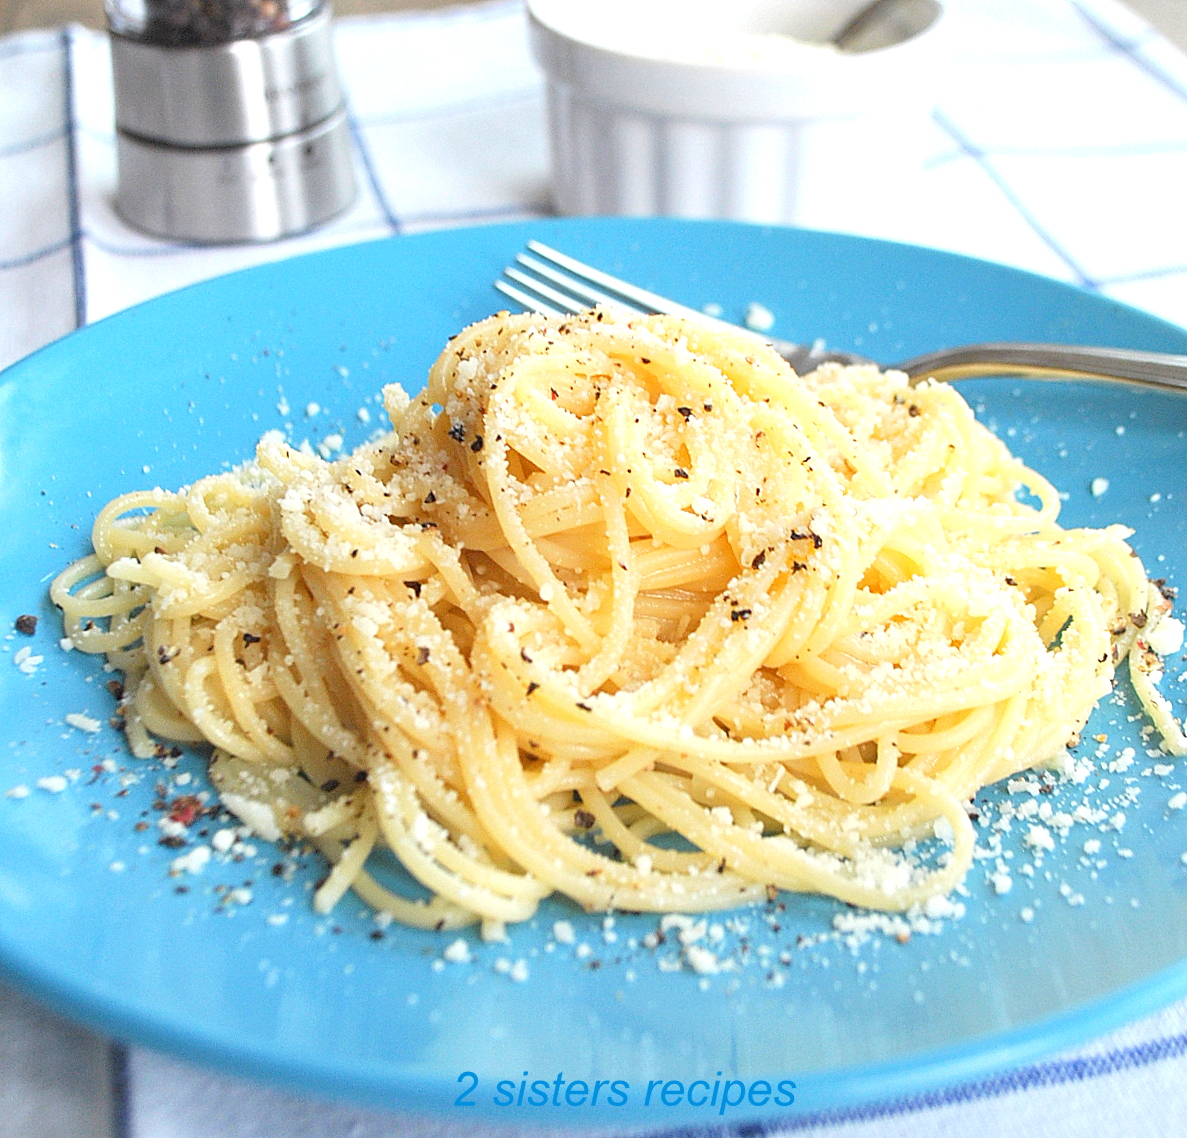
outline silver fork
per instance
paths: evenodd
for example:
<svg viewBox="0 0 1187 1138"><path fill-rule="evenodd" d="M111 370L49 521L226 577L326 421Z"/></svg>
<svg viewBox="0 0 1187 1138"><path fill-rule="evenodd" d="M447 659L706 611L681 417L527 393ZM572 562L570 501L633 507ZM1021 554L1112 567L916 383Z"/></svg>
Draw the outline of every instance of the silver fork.
<svg viewBox="0 0 1187 1138"><path fill-rule="evenodd" d="M878 365L905 372L914 384L926 378L949 380L981 375L1021 375L1042 378L1088 378L1187 391L1187 356L1119 348L1040 343L996 342L948 348L903 361ZM517 255L515 265L504 269L504 278L494 282L495 288L528 310L558 316L601 305L636 315L660 313L677 315L737 331L736 327L610 275L534 240L527 242L528 252ZM821 340L809 346L753 334L775 348L797 373L805 374L823 363L864 364L875 362L854 352L827 350Z"/></svg>

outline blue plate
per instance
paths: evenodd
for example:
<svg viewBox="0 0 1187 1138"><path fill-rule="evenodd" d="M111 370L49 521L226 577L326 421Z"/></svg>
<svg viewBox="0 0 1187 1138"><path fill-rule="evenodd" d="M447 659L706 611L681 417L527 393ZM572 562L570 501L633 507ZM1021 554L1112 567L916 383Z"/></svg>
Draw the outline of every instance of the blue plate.
<svg viewBox="0 0 1187 1138"><path fill-rule="evenodd" d="M0 698L0 968L6 977L70 1014L116 1036L304 1091L415 1111L518 1123L666 1125L800 1115L970 1079L1089 1037L1187 993L1187 813L1166 808L1180 777L1143 735L1125 684L1097 712L1080 753L1097 764L1084 783L982 794L982 846L1003 843L968 876L963 916L909 938L837 936L832 921L845 908L823 898L781 897L777 904L712 917L721 972L707 977L676 969L673 946L645 947L654 917L621 915L613 925L554 901L506 944L485 944L468 932L469 963L444 962L445 936L377 925L355 900L325 919L311 912L308 893L324 869L313 856L288 858L262 841L240 861L216 858L201 875L169 876L174 850L158 844L159 801L206 787L201 756L138 763L107 723L113 706L99 662L59 648L60 623L45 594L51 575L86 549L89 524L102 502L135 486L176 486L249 457L260 433L278 427L315 445L338 433L354 446L381 423L377 392L392 380L414 390L450 334L501 306L490 283L530 235L696 307L715 302L734 320L755 300L776 314L776 334L855 348L887 362L952 343L1002 338L1099 342L1187 353L1187 333L1135 311L1032 275L931 251L826 234L715 223L586 219L444 232L346 248L241 272L139 306L55 343L0 376L0 593L4 598ZM1187 399L1115 386L979 380L964 387L982 417L1065 492L1068 523L1128 522L1146 565L1173 585L1187 566ZM1031 799L1031 808L1089 811L1036 869L1032 851L990 823ZM10 630L22 612L41 618L32 638ZM1163 685L1182 711L1177 658ZM96 734L66 724L74 711L102 722ZM556 943L552 925L570 921L576 942ZM1005 869L1013 887L1000 895L988 880ZM55 775L67 783L58 794L36 784Z"/></svg>

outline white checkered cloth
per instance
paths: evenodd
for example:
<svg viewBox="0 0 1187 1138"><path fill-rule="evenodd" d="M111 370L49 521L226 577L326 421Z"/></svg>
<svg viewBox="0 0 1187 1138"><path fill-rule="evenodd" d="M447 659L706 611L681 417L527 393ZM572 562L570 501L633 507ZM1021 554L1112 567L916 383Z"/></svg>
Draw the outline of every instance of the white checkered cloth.
<svg viewBox="0 0 1187 1138"><path fill-rule="evenodd" d="M110 68L104 35L74 27L0 39L0 337L0 365L8 363L81 325L167 290L261 261L388 234L548 214L547 154L541 80L528 55L519 0L493 0L465 8L339 21L336 44L353 130L361 197L348 213L314 234L259 247L202 248L163 243L129 230L114 212L115 169ZM904 125L913 138L896 167L880 171L881 192L861 205L807 176L801 221L806 225L919 243L997 260L1082 285L1178 322L1187 324L1187 57L1115 0L947 0L967 28L961 56L932 113ZM112 1049L0 988L0 1131L21 1138L94 1135L133 1138L414 1138L479 1133L445 1117L433 1123L315 1102L198 1069L140 1049ZM983 1081L911 1099L746 1131L836 1138L1025 1135L1030 1138L1187 1134L1187 1001L1079 1051ZM837 148L861 143L859 126L835 137Z"/></svg>

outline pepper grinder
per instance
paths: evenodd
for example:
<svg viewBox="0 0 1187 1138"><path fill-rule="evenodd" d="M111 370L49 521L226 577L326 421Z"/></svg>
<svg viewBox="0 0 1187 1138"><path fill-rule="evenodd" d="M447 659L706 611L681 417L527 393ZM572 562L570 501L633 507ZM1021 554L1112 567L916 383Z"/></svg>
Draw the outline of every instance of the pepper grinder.
<svg viewBox="0 0 1187 1138"><path fill-rule="evenodd" d="M318 0L107 0L115 96L118 173L117 210L130 225L154 235L198 243L262 242L296 234L327 221L350 205L356 193L347 120L332 51L329 7Z"/></svg>

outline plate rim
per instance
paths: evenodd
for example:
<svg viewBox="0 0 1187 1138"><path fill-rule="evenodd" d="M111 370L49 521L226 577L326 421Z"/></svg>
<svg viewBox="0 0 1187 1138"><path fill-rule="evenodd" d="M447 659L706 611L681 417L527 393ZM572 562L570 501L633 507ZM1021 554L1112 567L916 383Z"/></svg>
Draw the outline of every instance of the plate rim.
<svg viewBox="0 0 1187 1138"><path fill-rule="evenodd" d="M233 1077L243 1070L296 1094L309 1093L381 1108L440 1114L440 1095L450 1085L444 1076L435 1080L409 1071L350 1073L336 1061L321 1068L276 1052L276 1046L229 1037L221 1040L151 1014L137 1003L80 987L27 959L6 938L0 937L0 977L64 1014L103 1033L207 1065ZM764 1115L764 1120L804 1122L805 1117L868 1103L909 1098L930 1090L968 1083L1082 1043L1187 995L1186 957L1131 985L1039 1020L898 1059L866 1063L832 1072L804 1076L804 1086L842 1081L851 1093L829 1096L827 1086L816 1087L822 1103L805 1114ZM764 231L809 235L812 240L836 241L854 248L877 246L1016 279L1061 291L1137 318L1144 338L1178 339L1187 353L1187 330L1168 320L1072 283L1008 265L930 247L851 234L732 222L661 219L581 218L517 222L390 237L304 253L195 282L104 317L36 350L0 371L0 386L15 378L26 379L70 353L134 324L146 308L183 304L192 293L225 289L228 281L285 275L295 263L333 265L395 242L452 243L475 231L502 236L583 228L630 230L636 225ZM1167 391L1154 394L1183 398L1187 393ZM523 1115L515 1115L516 1124L532 1124ZM406 1101L393 1105L393 1091Z"/></svg>

